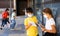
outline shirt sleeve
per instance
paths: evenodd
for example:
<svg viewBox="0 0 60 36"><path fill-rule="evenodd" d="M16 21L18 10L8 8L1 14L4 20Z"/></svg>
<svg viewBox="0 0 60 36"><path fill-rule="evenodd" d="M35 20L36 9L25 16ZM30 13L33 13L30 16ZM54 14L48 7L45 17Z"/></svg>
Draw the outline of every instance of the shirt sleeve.
<svg viewBox="0 0 60 36"><path fill-rule="evenodd" d="M50 23L51 25L55 25L55 23L54 19L51 19Z"/></svg>
<svg viewBox="0 0 60 36"><path fill-rule="evenodd" d="M24 25L28 25L28 22L26 18L24 21Z"/></svg>
<svg viewBox="0 0 60 36"><path fill-rule="evenodd" d="M16 14L14 13L12 13L12 16L16 16Z"/></svg>

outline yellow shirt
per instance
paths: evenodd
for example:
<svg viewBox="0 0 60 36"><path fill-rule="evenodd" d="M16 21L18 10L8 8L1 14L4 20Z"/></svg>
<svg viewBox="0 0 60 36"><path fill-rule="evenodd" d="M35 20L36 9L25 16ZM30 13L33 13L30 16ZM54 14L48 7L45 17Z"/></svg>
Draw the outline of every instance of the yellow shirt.
<svg viewBox="0 0 60 36"><path fill-rule="evenodd" d="M38 30L36 26L30 26L27 30L27 36L37 36L38 32ZM36 23L38 23L38 21L36 17L37 16L32 16L34 17L29 17L24 20L24 25L29 25L29 23L30 21Z"/></svg>

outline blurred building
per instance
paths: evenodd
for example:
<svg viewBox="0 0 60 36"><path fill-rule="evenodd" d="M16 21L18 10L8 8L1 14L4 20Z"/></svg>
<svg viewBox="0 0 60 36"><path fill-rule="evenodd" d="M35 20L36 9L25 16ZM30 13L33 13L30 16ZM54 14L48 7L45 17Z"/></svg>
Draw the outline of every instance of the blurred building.
<svg viewBox="0 0 60 36"><path fill-rule="evenodd" d="M33 3L33 0L4 0L0 0L0 8L10 8L10 3L12 8L17 10L17 15L24 15L26 13L22 11L27 7L31 7ZM9 2L11 1L11 3Z"/></svg>
<svg viewBox="0 0 60 36"><path fill-rule="evenodd" d="M40 22L42 20L42 22L44 22L44 20L43 19L41 19L42 17L41 15L38 14L41 13L41 11L37 12L37 8L38 8L38 10L41 10L45 8L48 7L48 8L51 8L53 14L54 15L54 18L56 22L56 27L57 27L57 34L58 34L58 36L60 36L60 28L59 27L60 27L60 0L11 0L11 4L13 9L13 8L17 10L16 14L17 13L17 15L24 15L26 13L23 11L26 7L32 7L34 11L34 14L39 15L39 16L36 17L39 17ZM0 8L10 8L10 0L0 0ZM40 19L41 19L41 20Z"/></svg>
<svg viewBox="0 0 60 36"><path fill-rule="evenodd" d="M17 9L17 14L20 15L24 15L25 13L23 10L28 7L31 7L33 3L33 0L15 0L16 2L16 6L13 7L16 9Z"/></svg>
<svg viewBox="0 0 60 36"><path fill-rule="evenodd" d="M0 0L0 8L10 8L10 0ZM12 2L11 4L12 6L13 9L13 0L11 0Z"/></svg>
<svg viewBox="0 0 60 36"><path fill-rule="evenodd" d="M11 0L11 7L17 10L17 15L24 15L23 9L27 8L25 7L30 7L34 8L35 11L37 8L42 8L40 9L47 7L53 7L54 6L55 8L54 4L58 5L59 8L59 5L55 3L59 3L60 1L60 0ZM0 0L0 8L10 8L10 0ZM36 10L35 13L36 15Z"/></svg>

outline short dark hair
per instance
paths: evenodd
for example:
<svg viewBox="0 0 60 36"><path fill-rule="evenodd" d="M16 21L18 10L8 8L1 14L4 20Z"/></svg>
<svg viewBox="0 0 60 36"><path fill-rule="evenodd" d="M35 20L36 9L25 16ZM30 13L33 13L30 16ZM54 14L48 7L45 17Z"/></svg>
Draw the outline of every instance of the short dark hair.
<svg viewBox="0 0 60 36"><path fill-rule="evenodd" d="M9 9L7 7L5 11L9 11Z"/></svg>
<svg viewBox="0 0 60 36"><path fill-rule="evenodd" d="M26 12L29 13L33 13L33 9L29 7L30 8L26 8Z"/></svg>
<svg viewBox="0 0 60 36"><path fill-rule="evenodd" d="M16 10L13 10L13 12L16 12Z"/></svg>

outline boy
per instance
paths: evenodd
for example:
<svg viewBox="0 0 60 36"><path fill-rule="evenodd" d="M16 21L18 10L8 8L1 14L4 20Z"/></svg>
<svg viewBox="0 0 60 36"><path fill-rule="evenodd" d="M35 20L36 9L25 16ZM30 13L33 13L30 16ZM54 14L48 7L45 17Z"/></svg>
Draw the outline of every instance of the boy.
<svg viewBox="0 0 60 36"><path fill-rule="evenodd" d="M32 8L26 8L27 12L26 12L28 17L26 18L25 18L24 22L25 28L27 32L27 36L40 36L38 34L38 30L37 25L38 21L36 17L36 16L33 15L33 11Z"/></svg>
<svg viewBox="0 0 60 36"><path fill-rule="evenodd" d="M9 12L8 14L9 9L7 8L2 14L2 20L1 29L2 31L2 28L8 23L6 22L10 23L9 20Z"/></svg>
<svg viewBox="0 0 60 36"><path fill-rule="evenodd" d="M13 12L11 16L11 23L10 27L13 31L16 24L16 19L15 21L16 15L16 10L13 10Z"/></svg>

